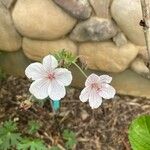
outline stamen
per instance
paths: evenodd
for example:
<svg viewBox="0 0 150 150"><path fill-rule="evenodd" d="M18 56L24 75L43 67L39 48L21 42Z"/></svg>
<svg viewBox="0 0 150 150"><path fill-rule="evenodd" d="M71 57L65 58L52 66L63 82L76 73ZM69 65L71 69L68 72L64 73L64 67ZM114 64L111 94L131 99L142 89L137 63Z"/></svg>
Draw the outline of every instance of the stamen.
<svg viewBox="0 0 150 150"><path fill-rule="evenodd" d="M99 85L96 83L94 83L91 85L92 87L93 88L97 91L101 90L100 89Z"/></svg>
<svg viewBox="0 0 150 150"><path fill-rule="evenodd" d="M48 75L48 79L53 80L51 79L55 79L55 77L54 73L52 73Z"/></svg>

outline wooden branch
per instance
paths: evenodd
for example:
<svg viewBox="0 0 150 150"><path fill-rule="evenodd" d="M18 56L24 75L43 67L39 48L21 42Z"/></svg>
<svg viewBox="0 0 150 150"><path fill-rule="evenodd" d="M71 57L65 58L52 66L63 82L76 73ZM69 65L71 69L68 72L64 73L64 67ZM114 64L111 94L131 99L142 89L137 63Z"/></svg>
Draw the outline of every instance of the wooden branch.
<svg viewBox="0 0 150 150"><path fill-rule="evenodd" d="M150 1L148 0L141 0L141 5L143 17L143 26L142 24L143 28L145 37L146 46L147 48L148 58L148 65L150 69Z"/></svg>

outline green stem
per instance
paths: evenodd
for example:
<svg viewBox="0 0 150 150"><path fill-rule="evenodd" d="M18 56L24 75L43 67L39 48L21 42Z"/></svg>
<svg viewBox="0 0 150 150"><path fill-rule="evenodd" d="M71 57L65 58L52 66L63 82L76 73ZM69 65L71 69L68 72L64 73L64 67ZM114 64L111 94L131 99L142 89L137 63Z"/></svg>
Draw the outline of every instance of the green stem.
<svg viewBox="0 0 150 150"><path fill-rule="evenodd" d="M87 76L83 70L82 70L80 66L75 63L73 63L79 70L84 76L86 79L87 77Z"/></svg>

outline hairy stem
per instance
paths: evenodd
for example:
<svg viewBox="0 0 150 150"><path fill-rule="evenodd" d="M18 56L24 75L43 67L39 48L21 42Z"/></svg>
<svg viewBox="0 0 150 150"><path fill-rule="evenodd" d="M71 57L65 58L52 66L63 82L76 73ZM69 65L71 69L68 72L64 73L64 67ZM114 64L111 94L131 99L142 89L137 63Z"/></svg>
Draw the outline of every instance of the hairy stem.
<svg viewBox="0 0 150 150"><path fill-rule="evenodd" d="M86 79L87 77L87 76L83 70L82 70L80 66L75 63L72 64L75 65L83 75Z"/></svg>

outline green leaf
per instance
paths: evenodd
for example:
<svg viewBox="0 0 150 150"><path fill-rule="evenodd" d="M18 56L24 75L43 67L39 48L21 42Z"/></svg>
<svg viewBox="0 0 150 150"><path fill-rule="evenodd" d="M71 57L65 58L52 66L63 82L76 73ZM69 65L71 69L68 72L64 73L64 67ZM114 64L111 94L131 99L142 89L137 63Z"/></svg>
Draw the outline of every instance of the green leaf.
<svg viewBox="0 0 150 150"><path fill-rule="evenodd" d="M32 120L33 121L29 121L28 124L28 132L29 134L33 134L37 132L40 128L40 123L38 121Z"/></svg>
<svg viewBox="0 0 150 150"><path fill-rule="evenodd" d="M25 138L18 144L17 149L18 150L47 150L46 146L45 146L43 141L38 139L34 139L33 141L33 139Z"/></svg>
<svg viewBox="0 0 150 150"><path fill-rule="evenodd" d="M129 139L131 146L133 150L150 150L150 116L148 115L144 115L139 117L134 120L133 121L130 126L129 131Z"/></svg>
<svg viewBox="0 0 150 150"><path fill-rule="evenodd" d="M73 55L73 54L69 52L64 49L63 49L54 55L58 61L61 65L63 67L68 68L69 66L77 61L77 57Z"/></svg>
<svg viewBox="0 0 150 150"><path fill-rule="evenodd" d="M72 149L75 144L77 143L76 136L74 132L69 130L64 130L63 134L63 138L66 140L65 147L68 149Z"/></svg>
<svg viewBox="0 0 150 150"><path fill-rule="evenodd" d="M20 141L21 140L21 136L20 133L16 133L17 127L16 123L15 123L12 121L6 121L0 128L0 149L5 150L11 149L12 147L16 147Z"/></svg>
<svg viewBox="0 0 150 150"><path fill-rule="evenodd" d="M3 125L2 125L0 129L0 133L7 132L15 132L17 129L17 124L14 122L10 120L9 121L5 121Z"/></svg>

